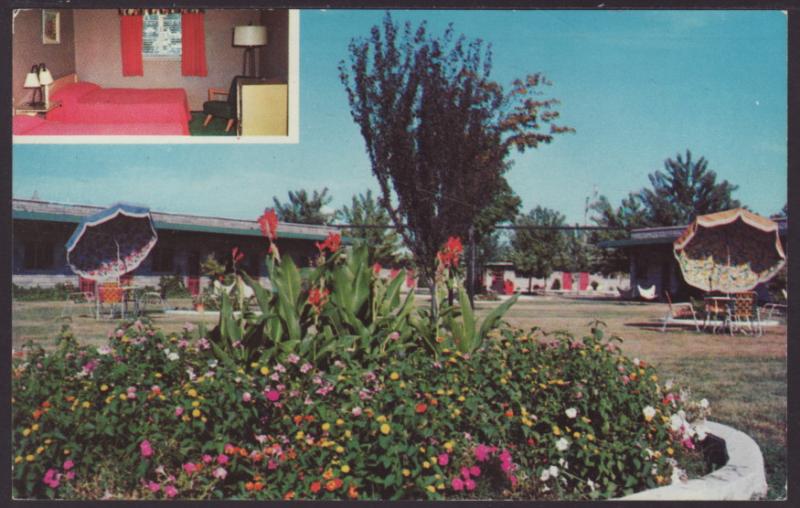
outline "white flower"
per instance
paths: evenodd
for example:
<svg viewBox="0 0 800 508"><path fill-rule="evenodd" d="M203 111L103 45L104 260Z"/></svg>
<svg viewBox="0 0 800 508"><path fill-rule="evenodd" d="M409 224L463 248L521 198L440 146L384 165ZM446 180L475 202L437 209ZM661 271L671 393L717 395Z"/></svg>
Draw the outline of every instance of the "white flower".
<svg viewBox="0 0 800 508"><path fill-rule="evenodd" d="M550 476L555 477L557 477L559 473L559 471L558 467L554 466L550 466L549 469Z"/></svg>
<svg viewBox="0 0 800 508"><path fill-rule="evenodd" d="M701 408L703 409L707 409L709 406L709 401L705 398L703 398L699 403Z"/></svg>
<svg viewBox="0 0 800 508"><path fill-rule="evenodd" d="M560 458L558 462L562 469L568 469L568 463L564 458Z"/></svg>
<svg viewBox="0 0 800 508"><path fill-rule="evenodd" d="M592 492L594 492L596 487L596 485L590 478L588 481L587 479L587 484Z"/></svg>
<svg viewBox="0 0 800 508"><path fill-rule="evenodd" d="M645 418L648 422L652 420L656 413L655 409L654 408L650 406L646 406L643 410L643 414Z"/></svg>
<svg viewBox="0 0 800 508"><path fill-rule="evenodd" d="M168 354L167 357L170 361L175 361L179 359L180 358L178 353L176 352L172 352Z"/></svg>
<svg viewBox="0 0 800 508"><path fill-rule="evenodd" d="M218 360L214 359L212 359L208 361L208 365L212 368L215 368L218 364Z"/></svg>
<svg viewBox="0 0 800 508"><path fill-rule="evenodd" d="M565 412L566 416L573 419L576 418L577 414L577 409L575 408L568 408Z"/></svg>
<svg viewBox="0 0 800 508"><path fill-rule="evenodd" d="M228 474L226 470L222 467L217 467L212 474L216 478L224 480Z"/></svg>
<svg viewBox="0 0 800 508"><path fill-rule="evenodd" d="M696 433L697 438L701 441L705 440L707 433L704 425L699 425L695 427Z"/></svg>
<svg viewBox="0 0 800 508"><path fill-rule="evenodd" d="M560 451L564 451L568 449L570 445L569 441L562 437L556 441L556 448Z"/></svg>
<svg viewBox="0 0 800 508"><path fill-rule="evenodd" d="M541 474L540 479L543 482L545 482L549 480L550 478L550 474L548 470L549 469L544 469Z"/></svg>
<svg viewBox="0 0 800 508"><path fill-rule="evenodd" d="M685 472L681 469L673 466L671 477L671 483L676 484L674 483L682 482L686 481L686 477Z"/></svg>
<svg viewBox="0 0 800 508"><path fill-rule="evenodd" d="M634 358L633 363L636 367L640 366L640 362L639 358Z"/></svg>
<svg viewBox="0 0 800 508"><path fill-rule="evenodd" d="M674 382L672 379L668 379L670 380L667 380L664 386L664 387L666 390L670 390L673 386Z"/></svg>

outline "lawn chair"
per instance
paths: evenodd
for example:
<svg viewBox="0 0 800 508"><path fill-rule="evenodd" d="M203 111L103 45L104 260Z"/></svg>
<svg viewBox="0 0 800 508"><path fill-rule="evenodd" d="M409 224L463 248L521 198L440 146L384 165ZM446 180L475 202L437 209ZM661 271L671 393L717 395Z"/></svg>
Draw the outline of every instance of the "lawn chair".
<svg viewBox="0 0 800 508"><path fill-rule="evenodd" d="M748 292L738 293L734 294L732 303L728 308L727 324L731 337L737 330L747 334L745 327L753 334L763 335L763 328L760 317L760 313L757 304L757 296L755 292L750 291Z"/></svg>
<svg viewBox="0 0 800 508"><path fill-rule="evenodd" d="M788 315L787 314L788 308L788 292L784 289L780 291L782 291L783 297L785 303L771 302L767 303L763 306L763 310L767 317L766 318L767 320L771 320L775 311L777 311L784 316Z"/></svg>
<svg viewBox="0 0 800 508"><path fill-rule="evenodd" d="M668 324L673 323L677 320L686 320L691 319L693 325L698 333L700 330L700 325L695 312L693 304L689 302L673 303L669 292L665 290L665 294L668 305L668 313L663 319L663 323L661 331L665 332Z"/></svg>
<svg viewBox="0 0 800 508"><path fill-rule="evenodd" d="M122 313L123 295L123 291L119 283L120 282L108 282L101 284L98 288L98 294L96 302L97 306L97 319L103 314L104 305L108 304L109 317L114 317L116 308L119 308L120 315Z"/></svg>
<svg viewBox="0 0 800 508"><path fill-rule="evenodd" d="M651 301L657 298L656 286L654 284L648 288L643 288L637 284L637 289L640 297L645 300Z"/></svg>

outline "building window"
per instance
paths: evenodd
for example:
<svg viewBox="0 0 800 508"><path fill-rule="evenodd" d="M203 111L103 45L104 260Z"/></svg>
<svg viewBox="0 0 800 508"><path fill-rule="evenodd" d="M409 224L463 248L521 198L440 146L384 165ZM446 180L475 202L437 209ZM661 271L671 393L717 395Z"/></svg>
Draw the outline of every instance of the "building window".
<svg viewBox="0 0 800 508"><path fill-rule="evenodd" d="M175 13L173 14L145 14L143 18L143 56L146 58L177 58L181 56L181 13Z"/></svg>
<svg viewBox="0 0 800 508"><path fill-rule="evenodd" d="M174 249L167 247L162 247L156 246L151 253L152 259L152 272L173 272L175 267L174 258Z"/></svg>
<svg viewBox="0 0 800 508"><path fill-rule="evenodd" d="M24 244L24 269L49 269L54 267L54 252L52 243L44 241L31 241Z"/></svg>

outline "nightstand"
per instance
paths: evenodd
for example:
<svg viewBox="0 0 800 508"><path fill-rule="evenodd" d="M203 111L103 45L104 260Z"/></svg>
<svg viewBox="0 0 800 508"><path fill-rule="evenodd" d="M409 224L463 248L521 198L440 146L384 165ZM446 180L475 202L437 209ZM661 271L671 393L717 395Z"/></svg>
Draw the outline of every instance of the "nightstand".
<svg viewBox="0 0 800 508"><path fill-rule="evenodd" d="M43 115L56 108L61 106L61 101L52 101L46 105L45 104L33 105L30 103L23 103L15 107L15 114L20 115L27 115L32 116L39 115Z"/></svg>

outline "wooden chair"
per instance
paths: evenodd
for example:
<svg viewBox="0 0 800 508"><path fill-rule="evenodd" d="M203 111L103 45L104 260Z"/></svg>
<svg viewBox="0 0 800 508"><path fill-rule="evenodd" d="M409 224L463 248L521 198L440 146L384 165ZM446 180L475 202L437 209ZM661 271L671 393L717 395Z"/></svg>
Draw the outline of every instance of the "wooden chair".
<svg viewBox="0 0 800 508"><path fill-rule="evenodd" d="M732 303L728 308L727 324L731 337L737 330L747 334L745 327L753 334L763 335L763 327L761 323L760 314L757 304L757 296L755 292L750 291L748 292L738 293L734 294Z"/></svg>
<svg viewBox="0 0 800 508"><path fill-rule="evenodd" d="M669 292L665 290L665 294L668 305L668 313L663 319L663 323L661 331L665 333L667 325L673 323L677 320L684 320L691 319L696 331L700 332L700 325L696 315L693 304L689 302L673 303Z"/></svg>
<svg viewBox="0 0 800 508"><path fill-rule="evenodd" d="M220 117L228 120L225 130L226 134L235 123L237 118L237 101L238 81L245 76L235 76L231 82L230 88L227 90L220 88L208 88L208 101L204 102L203 107L203 113L207 115L202 126L206 127L214 117ZM219 96L225 98L225 100L219 100L215 98Z"/></svg>

